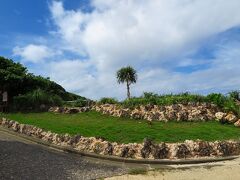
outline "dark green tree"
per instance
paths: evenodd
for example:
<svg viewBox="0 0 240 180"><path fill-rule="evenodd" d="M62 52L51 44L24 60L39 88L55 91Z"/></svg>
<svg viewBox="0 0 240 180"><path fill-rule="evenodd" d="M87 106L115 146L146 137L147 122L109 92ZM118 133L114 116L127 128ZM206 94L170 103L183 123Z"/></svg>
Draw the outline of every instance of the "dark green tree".
<svg viewBox="0 0 240 180"><path fill-rule="evenodd" d="M117 72L117 80L119 84L122 83L126 83L127 87L127 96L129 100L130 97L130 85L134 83L136 83L137 79L137 73L135 69L130 66L129 66L121 68Z"/></svg>
<svg viewBox="0 0 240 180"><path fill-rule="evenodd" d="M56 95L60 96L63 100L67 101L74 100L81 98L85 98L72 93L66 92L64 88L60 85L55 82L50 80L49 78L45 78L41 76L37 76L31 73L27 73L27 68L22 65L22 64L14 62L13 60L5 58L0 56L0 91L8 91L9 97L11 98L15 96L26 94L30 92L32 92L38 89L40 89L50 94Z"/></svg>
<svg viewBox="0 0 240 180"><path fill-rule="evenodd" d="M19 63L16 63L9 59L3 58L5 57L0 57L0 90L3 91L9 91L7 92L11 95L10 96L16 95L19 90L21 87L24 80L24 78L28 70Z"/></svg>

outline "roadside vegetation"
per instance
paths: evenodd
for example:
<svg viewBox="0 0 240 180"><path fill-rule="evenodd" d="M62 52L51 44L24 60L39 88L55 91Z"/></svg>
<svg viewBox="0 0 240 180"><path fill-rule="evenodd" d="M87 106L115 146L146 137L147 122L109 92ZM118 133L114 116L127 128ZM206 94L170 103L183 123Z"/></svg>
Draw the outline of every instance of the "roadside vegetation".
<svg viewBox="0 0 240 180"><path fill-rule="evenodd" d="M71 101L79 99L87 99L81 96L71 93L67 92L63 87L55 82L50 80L50 78L46 78L41 76L32 75L34 74L28 72L27 68L22 65L22 64L14 62L13 60L5 58L0 56L0 104L1 102L1 93L7 90L8 94L8 102L10 110L15 110L13 111L20 110L35 110L33 111L41 110L40 105L50 106L55 105L59 105L63 104L63 101Z"/></svg>
<svg viewBox="0 0 240 180"><path fill-rule="evenodd" d="M98 101L99 104L117 104L126 108L133 108L142 105L159 105L159 106L176 104L199 103L199 102L204 103L212 103L216 105L227 112L232 112L237 115L240 116L240 92L238 91L233 91L225 95L218 93L212 93L205 96L203 95L194 94L188 93L173 94L159 95L154 93L148 92L143 93L143 95L139 97L134 97L127 99L123 101L117 101L116 99L112 98L103 98Z"/></svg>
<svg viewBox="0 0 240 180"><path fill-rule="evenodd" d="M192 139L193 140L200 139L208 141L234 139L240 139L240 133L239 128L235 127L231 124L227 124L223 125L216 121L198 122L167 122L167 123L155 121L154 120L150 126L145 120L135 120L127 118L120 118L108 116L94 111L90 111L88 112L73 114L56 114L48 112L40 113L18 113L0 114L0 116L6 117L10 119L15 120L21 123L34 125L47 130L61 134L68 133L72 135L77 134L89 137L93 136L98 137L102 137L108 141L125 143L142 142L145 137L152 139L156 142L181 142L187 139Z"/></svg>
<svg viewBox="0 0 240 180"><path fill-rule="evenodd" d="M28 111L40 110L45 111L51 106L58 105L56 106L61 106L63 105L63 101L62 98L57 95L49 93L40 89L38 89L31 92L27 93L26 94L13 97L12 110L25 111L27 110Z"/></svg>

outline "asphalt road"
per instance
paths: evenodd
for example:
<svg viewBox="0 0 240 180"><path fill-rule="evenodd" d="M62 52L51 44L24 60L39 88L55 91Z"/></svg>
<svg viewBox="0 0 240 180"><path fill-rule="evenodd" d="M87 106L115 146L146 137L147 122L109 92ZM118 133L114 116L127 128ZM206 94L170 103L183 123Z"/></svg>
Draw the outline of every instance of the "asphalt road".
<svg viewBox="0 0 240 180"><path fill-rule="evenodd" d="M115 163L94 159L89 158L74 154L62 152L58 150L48 148L25 140L19 137L14 136L9 134L5 132L0 131L0 180L5 180L12 179L16 180L55 179L59 180L66 179L98 179L124 174L128 171L124 164Z"/></svg>

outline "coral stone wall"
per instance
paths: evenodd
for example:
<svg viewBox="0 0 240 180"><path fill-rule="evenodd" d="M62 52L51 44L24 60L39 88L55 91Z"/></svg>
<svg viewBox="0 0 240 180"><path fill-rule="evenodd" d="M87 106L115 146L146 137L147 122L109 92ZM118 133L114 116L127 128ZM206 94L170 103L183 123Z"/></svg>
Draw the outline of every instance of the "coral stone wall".
<svg viewBox="0 0 240 180"><path fill-rule="evenodd" d="M85 112L89 111L90 109L91 111L91 107L51 107L50 109L49 107L49 112L59 113L70 114Z"/></svg>
<svg viewBox="0 0 240 180"><path fill-rule="evenodd" d="M68 114L85 112L90 110L94 110L101 113L117 117L128 117L134 119L144 119L150 121L165 121L163 122L172 121L202 121L215 120L219 121L223 123L229 123L233 124L238 127L240 127L240 120L237 116L230 112L228 113L221 112L221 109L216 106L217 105L206 103L189 103L185 105L181 104L177 104L166 106L162 106L150 105L140 106L133 109L120 107L120 105L110 104L95 105L90 107L52 107L48 110L51 112L58 113L63 113Z"/></svg>
<svg viewBox="0 0 240 180"><path fill-rule="evenodd" d="M132 110L128 108L125 109L113 104L106 104L94 106L93 109L104 114L106 114L119 117L128 117L136 119L145 119L149 121L155 120L160 121L168 121L172 120L181 121L197 121L201 120L202 121L211 120L215 119L215 115L219 110L219 109L216 105L212 104L204 103L189 103L186 105L181 104L177 104L166 106L162 106L152 105L140 106L133 109Z"/></svg>
<svg viewBox="0 0 240 180"><path fill-rule="evenodd" d="M144 139L144 143L136 143L122 144L114 142L109 142L105 140L100 138L90 137L84 137L80 135L71 136L67 134L57 134L49 131L45 131L42 129L31 125L21 124L15 121L2 118L0 121L0 126L11 129L16 132L24 134L30 136L35 137L56 145L74 148L79 151L89 152L104 155L116 156L121 157L127 158L142 159L172 159L193 158L206 157L217 156L221 156L240 155L240 141L228 140L230 141L223 141L207 142L199 140L197 141L187 140L181 143L161 143L157 144L148 139Z"/></svg>

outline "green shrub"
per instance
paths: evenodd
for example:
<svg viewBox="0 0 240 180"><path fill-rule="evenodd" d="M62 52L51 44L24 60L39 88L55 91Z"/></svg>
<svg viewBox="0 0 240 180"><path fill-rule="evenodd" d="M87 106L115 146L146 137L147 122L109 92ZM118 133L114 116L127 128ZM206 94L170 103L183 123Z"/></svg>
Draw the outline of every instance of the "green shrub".
<svg viewBox="0 0 240 180"><path fill-rule="evenodd" d="M231 98L235 100L238 100L239 102L240 98L240 91L234 90L236 91L232 91L228 93L230 97Z"/></svg>
<svg viewBox="0 0 240 180"><path fill-rule="evenodd" d="M49 105L54 106L62 106L63 105L63 101L61 97L57 95L49 95L50 97L49 103L50 101Z"/></svg>
<svg viewBox="0 0 240 180"><path fill-rule="evenodd" d="M110 98L105 97L101 98L98 102L100 104L118 104L119 102L114 98Z"/></svg>
<svg viewBox="0 0 240 180"><path fill-rule="evenodd" d="M84 98L80 98L74 101L64 101L64 106L71 107L81 107L90 106L94 104L95 104L95 102L89 99Z"/></svg>
<svg viewBox="0 0 240 180"><path fill-rule="evenodd" d="M187 93L183 93L174 95L173 94L163 95L159 95L152 93L145 93L140 97L134 97L123 101L122 104L125 107L132 107L149 104L154 105L168 105L180 103L197 102L203 102L205 101L205 97L200 95L196 95Z"/></svg>
<svg viewBox="0 0 240 180"><path fill-rule="evenodd" d="M215 104L220 107L223 107L225 102L226 102L227 98L227 97L219 93L212 93L206 96L206 101L211 103Z"/></svg>
<svg viewBox="0 0 240 180"><path fill-rule="evenodd" d="M159 97L158 94L150 92L144 92L142 96L142 98L150 99L153 98L158 98Z"/></svg>
<svg viewBox="0 0 240 180"><path fill-rule="evenodd" d="M141 102L142 101L146 103L144 104L150 104L154 105L157 104L157 100L159 97L159 95L151 92L144 92L142 98Z"/></svg>
<svg viewBox="0 0 240 180"><path fill-rule="evenodd" d="M63 103L62 99L57 95L50 94L40 89L38 89L30 93L28 93L24 95L15 96L13 99L13 103L12 106L13 110L18 110L22 111L27 110L36 110L34 111L42 110L46 110L48 107L53 106L61 106Z"/></svg>
<svg viewBox="0 0 240 180"><path fill-rule="evenodd" d="M232 112L238 116L239 118L240 116L240 106L236 104L234 100L232 98L228 98L224 103L224 110L227 112Z"/></svg>
<svg viewBox="0 0 240 180"><path fill-rule="evenodd" d="M74 102L74 106L77 107L83 107L88 105L88 101L84 99L78 99Z"/></svg>
<svg viewBox="0 0 240 180"><path fill-rule="evenodd" d="M137 106L149 104L149 100L148 100L145 98L140 98L135 97L128 99L125 100L121 103L124 107L128 108L132 108Z"/></svg>

